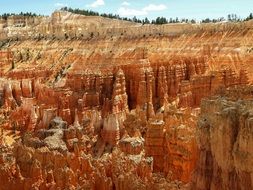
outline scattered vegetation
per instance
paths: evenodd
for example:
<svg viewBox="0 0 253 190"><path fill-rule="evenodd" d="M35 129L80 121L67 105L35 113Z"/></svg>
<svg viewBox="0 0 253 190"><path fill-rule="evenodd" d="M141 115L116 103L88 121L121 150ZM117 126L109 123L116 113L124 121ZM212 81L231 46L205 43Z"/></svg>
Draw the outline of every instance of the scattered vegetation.
<svg viewBox="0 0 253 190"><path fill-rule="evenodd" d="M38 15L35 13L28 12L24 13L22 12L17 14L13 13L5 13L1 15L0 16L2 19L7 20L8 17L13 16L21 16L32 17L41 16L39 15Z"/></svg>
<svg viewBox="0 0 253 190"><path fill-rule="evenodd" d="M194 19L188 19L184 18L180 19L178 17L176 18L172 18L168 19L164 17L158 17L155 19L150 21L147 17L144 19L138 19L135 15L133 18L121 17L117 14L113 14L109 13L110 14L104 13L100 13L90 10L74 9L66 7L62 7L61 10L83 15L90 16L101 16L107 18L122 20L127 21L144 24L154 24L159 25L171 23L194 23L198 22ZM225 21L234 22L248 21L253 19L253 13L250 13L250 15L244 19L243 19L239 17L235 14L229 14L226 19L223 17L217 19L213 19L207 18L200 21L202 23L214 23L221 22ZM42 16L35 13L28 12L24 13L22 12L18 14L12 13L5 13L1 15L0 16L3 19L7 20L8 17L13 16L26 16L31 17Z"/></svg>
<svg viewBox="0 0 253 190"><path fill-rule="evenodd" d="M154 20L150 21L147 17L144 19L138 19L135 15L133 18L121 17L117 14L113 14L109 13L109 14L104 13L100 14L100 13L89 10L74 9L66 7L64 7L60 10L71 12L77 14L79 14L87 16L101 16L107 18L122 20L133 22L140 23L144 25L145 24L154 24L161 25L159 24L177 23L184 22L187 20L187 21L195 23L197 21L193 20L192 20L185 19L179 20L178 18L174 19L167 20L165 17L158 17Z"/></svg>
<svg viewBox="0 0 253 190"><path fill-rule="evenodd" d="M108 14L104 13L100 14L100 13L89 10L74 9L66 7L63 7L61 10L83 15L90 16L100 16L108 18L122 20L139 23L146 24L154 24L158 25L172 23L194 23L198 22L194 19L188 19L184 18L180 19L178 17L174 19L172 18L168 19L164 17L158 17L155 19L151 21L147 18L143 19L144 20L139 19L135 16L131 19L132 18L122 17L118 16L120 15L114 14ZM216 19L212 19L208 18L201 20L201 23L214 23L226 21L233 22L247 21L253 19L253 14L252 13L247 17L248 18L242 19L235 14L229 14L226 19L223 17Z"/></svg>
<svg viewBox="0 0 253 190"><path fill-rule="evenodd" d="M253 18L253 13L249 13L251 14L245 19L245 21L252 20Z"/></svg>

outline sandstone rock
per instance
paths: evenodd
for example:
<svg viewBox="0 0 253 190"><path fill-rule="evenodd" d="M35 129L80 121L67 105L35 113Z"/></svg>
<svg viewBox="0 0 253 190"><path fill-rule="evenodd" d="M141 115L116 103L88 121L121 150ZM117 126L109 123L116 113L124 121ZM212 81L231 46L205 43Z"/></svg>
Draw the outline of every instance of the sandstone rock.
<svg viewBox="0 0 253 190"><path fill-rule="evenodd" d="M50 123L53 118L55 118L56 114L56 109L44 109L43 112L43 114L41 122L41 128L46 128L46 129L48 128Z"/></svg>
<svg viewBox="0 0 253 190"><path fill-rule="evenodd" d="M0 140L0 189L115 189L119 190L132 189L148 190L159 189L186 189L195 168L196 157L199 157L192 189L244 189L251 188L251 135L251 108L247 107L248 99L252 99L252 89L245 88L252 82L253 71L251 50L252 42L251 22L207 24L194 25L190 24L141 25L125 21L107 19L100 17L88 17L62 11L56 11L49 17L28 17L10 16L6 20L0 19L0 128L11 129L8 133L4 132ZM213 95L230 96L229 101L208 101L202 99ZM203 105L198 132L196 136L195 122L199 113L198 108L203 100ZM199 153L196 149L196 140L198 134ZM246 100L235 103L239 98Z"/></svg>
<svg viewBox="0 0 253 190"><path fill-rule="evenodd" d="M140 154L144 147L144 139L136 138L124 138L120 140L119 144L121 151L126 153L127 154Z"/></svg>
<svg viewBox="0 0 253 190"><path fill-rule="evenodd" d="M31 98L33 96L32 81L29 79L23 79L21 84L22 88L21 86L22 92L22 96L27 98Z"/></svg>
<svg viewBox="0 0 253 190"><path fill-rule="evenodd" d="M187 120L187 124L183 124L178 121L174 123L172 122L173 118L169 118L167 124L168 127L166 131L165 142L166 140L166 150L167 154L165 160L164 172L167 173L172 172L172 179L176 181L176 179L181 181L186 182L190 181L196 164L197 147L195 137L195 126L185 126L194 124L196 123L191 123ZM171 123L173 125L168 125Z"/></svg>
<svg viewBox="0 0 253 190"><path fill-rule="evenodd" d="M17 106L17 104L14 98L13 99L12 91L12 87L10 83L6 83L4 87L4 104L7 109L15 109Z"/></svg>
<svg viewBox="0 0 253 190"><path fill-rule="evenodd" d="M115 79L113 91L112 96L112 113L118 113L123 111L128 112L128 99L126 91L125 83L125 79L124 72L121 70L119 70L116 74L116 79Z"/></svg>
<svg viewBox="0 0 253 190"><path fill-rule="evenodd" d="M148 128L146 136L145 145L145 152L147 156L152 156L154 159L153 167L155 172L162 172L163 170L164 164L164 160L165 152L163 144L164 144L165 137L164 122L162 121L153 121L148 124Z"/></svg>
<svg viewBox="0 0 253 190"><path fill-rule="evenodd" d="M111 145L116 145L118 143L120 136L119 122L117 116L114 114L110 115L105 119L103 124L103 128L101 133L102 137L105 142L110 144Z"/></svg>
<svg viewBox="0 0 253 190"><path fill-rule="evenodd" d="M219 99L203 100L201 114L198 124L198 135L199 149L200 151L197 163L197 168L193 182L192 189L218 189L216 188L225 189L252 189L252 181L250 176L252 172L252 152L250 146L252 142L252 137L248 130L251 128L252 115L250 109L252 106L252 101L240 101L234 102L221 98Z"/></svg>
<svg viewBox="0 0 253 190"><path fill-rule="evenodd" d="M167 79L165 67L161 66L163 67L159 67L158 76L158 87L157 85L158 92L157 92L159 99L159 107L165 106L163 105L166 103L168 96L168 92Z"/></svg>

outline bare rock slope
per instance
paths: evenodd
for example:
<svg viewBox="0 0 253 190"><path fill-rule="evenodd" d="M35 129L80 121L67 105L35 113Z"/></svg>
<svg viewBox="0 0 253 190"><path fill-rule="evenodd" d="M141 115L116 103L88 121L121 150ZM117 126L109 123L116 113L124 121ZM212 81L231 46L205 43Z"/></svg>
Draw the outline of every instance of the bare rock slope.
<svg viewBox="0 0 253 190"><path fill-rule="evenodd" d="M233 101L223 98L218 98L216 99L204 100L201 107L202 108L198 125L199 157L193 189L242 189L249 190L253 188L252 173L253 175L253 153L252 148L253 138L252 127L253 115L252 110L253 104L252 100L244 100Z"/></svg>
<svg viewBox="0 0 253 190"><path fill-rule="evenodd" d="M251 123L252 91L248 86L252 84L253 39L251 22L193 25L185 24L156 26L152 25L141 25L96 17L87 17L65 12L54 12L51 17L20 18L10 17L8 22L1 21L0 38L0 189L103 189L108 190L141 189L189 189L191 184L195 189L216 189L220 187L224 189L246 189L252 187L252 174ZM202 100L214 95L226 96L233 95L233 100L218 99ZM239 97L246 100L235 102ZM201 106L200 120L197 124Z"/></svg>

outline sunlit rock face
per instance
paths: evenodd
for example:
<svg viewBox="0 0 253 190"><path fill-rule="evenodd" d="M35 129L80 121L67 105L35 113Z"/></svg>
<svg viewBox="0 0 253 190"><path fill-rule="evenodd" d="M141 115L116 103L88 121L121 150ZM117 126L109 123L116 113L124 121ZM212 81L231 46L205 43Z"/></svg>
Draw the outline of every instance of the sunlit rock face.
<svg viewBox="0 0 253 190"><path fill-rule="evenodd" d="M194 183L192 189L252 189L252 175L253 171L252 168L253 154L251 146L253 142L252 133L252 125L253 117L252 108L253 104L252 100L244 100L233 101L223 98L216 98L218 99L203 100L201 107L201 112L198 124L198 137L197 135L199 150L200 150L197 163L196 175L194 177Z"/></svg>
<svg viewBox="0 0 253 190"><path fill-rule="evenodd" d="M250 134L252 89L248 86L252 84L253 69L252 65L253 57L249 47L253 47L252 22L197 25L186 24L157 26L153 25L140 25L128 22L95 17L88 17L57 10L51 17L20 18L12 17L5 23L5 29L0 27L0 179L0 189L90 189L121 190L138 189L142 190L165 189L243 189L252 188L251 153L251 138ZM222 99L207 99L214 95L224 97L228 97L232 100Z"/></svg>

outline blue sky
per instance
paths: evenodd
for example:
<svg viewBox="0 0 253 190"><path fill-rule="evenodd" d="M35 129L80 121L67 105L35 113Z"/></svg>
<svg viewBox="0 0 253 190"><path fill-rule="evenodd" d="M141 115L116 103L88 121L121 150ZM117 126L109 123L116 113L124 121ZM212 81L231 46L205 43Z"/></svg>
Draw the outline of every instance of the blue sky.
<svg viewBox="0 0 253 190"><path fill-rule="evenodd" d="M149 19L153 19L159 16L164 16L168 18L173 18L177 17L182 18L199 19L197 20L203 19L208 17L211 18L227 17L228 14L234 13L243 18L249 15L253 10L253 0L0 0L0 14L8 12L9 13L29 12L33 12L45 15L49 15L55 10L61 7L66 6L74 8L86 9L90 9L102 13L110 13L119 14L122 16L131 18L135 15L139 18L143 18L148 17Z"/></svg>

